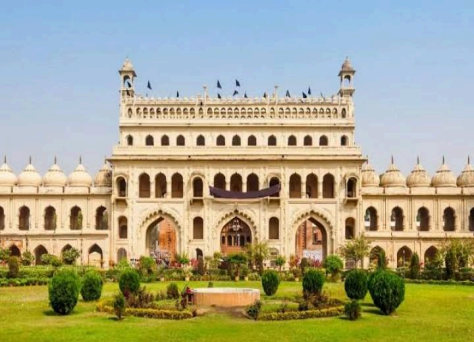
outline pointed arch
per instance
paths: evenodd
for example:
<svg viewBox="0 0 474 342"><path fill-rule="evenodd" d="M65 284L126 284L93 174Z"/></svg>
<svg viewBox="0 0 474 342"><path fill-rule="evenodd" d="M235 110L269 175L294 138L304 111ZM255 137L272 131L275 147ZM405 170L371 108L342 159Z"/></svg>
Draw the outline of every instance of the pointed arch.
<svg viewBox="0 0 474 342"><path fill-rule="evenodd" d="M279 232L280 230L279 219L275 217L271 217L269 220L269 230L268 235L270 240L279 240L280 236Z"/></svg>
<svg viewBox="0 0 474 342"><path fill-rule="evenodd" d="M26 206L21 206L19 210L19 230L21 230L26 231L30 229L30 209Z"/></svg>
<svg viewBox="0 0 474 342"><path fill-rule="evenodd" d="M355 236L355 226L356 222L354 218L350 217L345 220L345 238L346 240L350 240L354 238Z"/></svg>
<svg viewBox="0 0 474 342"><path fill-rule="evenodd" d="M424 257L424 263L425 265L429 264L435 260L439 249L434 246L430 246L425 252Z"/></svg>
<svg viewBox="0 0 474 342"><path fill-rule="evenodd" d="M365 213L364 220L365 229L369 231L377 231L378 229L378 217L377 210L372 206L371 206L366 209Z"/></svg>
<svg viewBox="0 0 474 342"><path fill-rule="evenodd" d="M405 267L409 265L410 260L412 256L412 252L410 248L406 246L404 246L398 250L397 255L397 267Z"/></svg>
<svg viewBox="0 0 474 342"><path fill-rule="evenodd" d="M21 252L19 248L20 247L18 247L14 244L12 244L9 248L10 252L10 256L14 256L20 258L21 256Z"/></svg>
<svg viewBox="0 0 474 342"><path fill-rule="evenodd" d="M214 180L213 185L214 187L219 189L226 190L226 181L225 176L221 173L219 173L214 176Z"/></svg>
<svg viewBox="0 0 474 342"><path fill-rule="evenodd" d="M127 252L125 248L119 248L117 251L117 262L124 260L128 262L127 256Z"/></svg>
<svg viewBox="0 0 474 342"><path fill-rule="evenodd" d="M145 141L145 145L148 146L154 146L154 140L153 136L149 135L147 135Z"/></svg>
<svg viewBox="0 0 474 342"><path fill-rule="evenodd" d="M237 192L241 192L243 191L242 186L242 178L240 174L236 173L235 173L231 176L230 183L230 191Z"/></svg>
<svg viewBox="0 0 474 342"><path fill-rule="evenodd" d="M127 239L128 237L128 219L124 216L120 216L118 219L119 235L119 239Z"/></svg>
<svg viewBox="0 0 474 342"><path fill-rule="evenodd" d="M196 140L196 145L199 146L205 146L205 137L203 135L199 135Z"/></svg>
<svg viewBox="0 0 474 342"><path fill-rule="evenodd" d="M295 173L290 176L289 183L289 197L292 198L301 198L302 189L301 188L301 177L299 174Z"/></svg>
<svg viewBox="0 0 474 342"><path fill-rule="evenodd" d="M430 215L429 210L425 207L423 206L418 209L416 219L416 224L419 231L429 231L430 229Z"/></svg>
<svg viewBox="0 0 474 342"><path fill-rule="evenodd" d="M96 209L95 222L95 226L96 230L107 230L109 229L108 220L108 213L106 207L102 206L100 206Z"/></svg>
<svg viewBox="0 0 474 342"><path fill-rule="evenodd" d="M313 173L310 174L306 176L306 197L309 198L317 198L318 196L318 180L317 176Z"/></svg>
<svg viewBox="0 0 474 342"><path fill-rule="evenodd" d="M195 177L193 180L193 197L196 198L202 198L203 196L203 181L201 177Z"/></svg>
<svg viewBox="0 0 474 342"><path fill-rule="evenodd" d="M127 145L128 146L133 146L133 136L129 135L126 137Z"/></svg>
<svg viewBox="0 0 474 342"><path fill-rule="evenodd" d="M167 135L163 135L161 138L161 146L169 146L169 137Z"/></svg>
<svg viewBox="0 0 474 342"><path fill-rule="evenodd" d="M328 146L328 137L326 135L322 135L319 140L319 146Z"/></svg>
<svg viewBox="0 0 474 342"><path fill-rule="evenodd" d="M250 135L248 138L248 141L247 145L250 146L255 146L257 145L257 141L255 136L254 135Z"/></svg>
<svg viewBox="0 0 474 342"><path fill-rule="evenodd" d="M204 239L204 222L202 218L203 217L195 217L193 220L193 239L196 240L200 240Z"/></svg>
<svg viewBox="0 0 474 342"><path fill-rule="evenodd" d="M142 173L139 177L139 197L142 198L149 198L150 196L150 187L151 189L150 176L146 173Z"/></svg>
<svg viewBox="0 0 474 342"><path fill-rule="evenodd" d="M116 180L117 193L118 197L127 197L127 183L124 177L118 177Z"/></svg>
<svg viewBox="0 0 474 342"><path fill-rule="evenodd" d="M83 216L81 208L78 206L73 206L70 211L70 229L73 230L81 230L83 227Z"/></svg>
<svg viewBox="0 0 474 342"><path fill-rule="evenodd" d="M296 146L297 144L297 140L295 136L294 135L290 135L288 138L288 146Z"/></svg>
<svg viewBox="0 0 474 342"><path fill-rule="evenodd" d="M239 135L234 135L232 139L232 146L241 146L241 139Z"/></svg>
<svg viewBox="0 0 474 342"><path fill-rule="evenodd" d="M155 198L163 198L166 196L167 190L167 181L166 176L162 173L158 173L155 177Z"/></svg>
<svg viewBox="0 0 474 342"><path fill-rule="evenodd" d="M57 217L56 210L53 206L49 206L45 208L44 215L44 229L47 230L55 230L57 227Z"/></svg>
<svg viewBox="0 0 474 342"><path fill-rule="evenodd" d="M391 213L390 220L390 224L392 231L403 231L404 229L404 216L403 211L400 207L396 206L398 207L393 208Z"/></svg>
<svg viewBox="0 0 474 342"><path fill-rule="evenodd" d="M306 135L304 138L304 146L311 146L313 145L313 141L311 136L310 135Z"/></svg>
<svg viewBox="0 0 474 342"><path fill-rule="evenodd" d="M345 135L344 134L341 138L340 143L341 146L347 146L348 144L348 137Z"/></svg>
<svg viewBox="0 0 474 342"><path fill-rule="evenodd" d="M175 173L172 177L172 198L183 198L183 178L181 174L177 173Z"/></svg>
<svg viewBox="0 0 474 342"><path fill-rule="evenodd" d="M41 259L43 255L48 254L48 252L46 248L42 245L40 244L34 249L35 263L37 265L41 265L43 264Z"/></svg>
<svg viewBox="0 0 474 342"><path fill-rule="evenodd" d="M183 135L178 135L177 139L176 140L176 145L179 146L185 146L185 139Z"/></svg>
<svg viewBox="0 0 474 342"><path fill-rule="evenodd" d="M219 146L225 146L225 137L223 135L219 135L216 140L216 145Z"/></svg>
<svg viewBox="0 0 474 342"><path fill-rule="evenodd" d="M254 173L252 173L247 176L247 192L258 191L259 189L259 180L258 176Z"/></svg>
<svg viewBox="0 0 474 342"><path fill-rule="evenodd" d="M323 180L323 198L335 198L335 193L334 188L335 190L335 181L334 176L330 173L328 173L324 175Z"/></svg>
<svg viewBox="0 0 474 342"><path fill-rule="evenodd" d="M101 247L98 244L94 244L89 248L88 253L88 265L92 266L101 267L103 266L103 252Z"/></svg>
<svg viewBox="0 0 474 342"><path fill-rule="evenodd" d="M277 146L277 140L275 136L274 135L270 135L268 139L268 146Z"/></svg>
<svg viewBox="0 0 474 342"><path fill-rule="evenodd" d="M443 230L449 232L455 231L455 223L456 217L454 209L450 207L448 207L444 209L443 216Z"/></svg>

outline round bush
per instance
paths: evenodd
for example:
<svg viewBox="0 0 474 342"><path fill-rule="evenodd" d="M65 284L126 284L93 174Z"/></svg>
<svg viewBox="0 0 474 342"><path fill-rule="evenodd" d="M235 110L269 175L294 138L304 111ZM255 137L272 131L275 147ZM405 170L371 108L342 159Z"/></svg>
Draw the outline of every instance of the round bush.
<svg viewBox="0 0 474 342"><path fill-rule="evenodd" d="M19 274L19 259L15 256L11 256L8 260L8 275L7 273L8 278L18 278Z"/></svg>
<svg viewBox="0 0 474 342"><path fill-rule="evenodd" d="M277 292L280 281L279 277L277 272L273 270L266 270L262 275L262 286L266 295L268 296L272 296L273 295Z"/></svg>
<svg viewBox="0 0 474 342"><path fill-rule="evenodd" d="M100 299L103 285L103 281L101 277L98 272L94 271L88 271L84 276L82 280L81 295L84 301L92 301Z"/></svg>
<svg viewBox="0 0 474 342"><path fill-rule="evenodd" d="M170 283L167 287L166 293L167 291L167 297L170 299L178 299L180 295L178 287L176 283Z"/></svg>
<svg viewBox="0 0 474 342"><path fill-rule="evenodd" d="M367 287L368 282L366 272L363 270L359 270L355 269L355 270L350 271L346 277L344 285L345 291L347 295L350 299L356 300L360 300L364 299L367 293L368 288Z"/></svg>
<svg viewBox="0 0 474 342"><path fill-rule="evenodd" d="M387 271L374 272L369 281L369 291L374 303L385 315L389 315L394 312L397 307L404 301L405 285L403 279L391 272Z"/></svg>
<svg viewBox="0 0 474 342"><path fill-rule="evenodd" d="M139 273L132 269L125 269L121 274L119 280L119 287L124 296L127 297L131 294L137 294L140 287L140 278Z"/></svg>
<svg viewBox="0 0 474 342"><path fill-rule="evenodd" d="M77 274L69 270L64 270L57 273L51 280L49 287L49 300L51 306L56 313L63 315L67 315L73 310L77 303L79 294L80 280Z"/></svg>
<svg viewBox="0 0 474 342"><path fill-rule="evenodd" d="M344 312L346 316L349 320L357 320L361 315L361 307L358 301L356 300L352 300L345 304L344 308Z"/></svg>
<svg viewBox="0 0 474 342"><path fill-rule="evenodd" d="M303 292L306 297L313 295L320 295L325 281L325 276L323 272L311 269L304 274L303 279Z"/></svg>
<svg viewBox="0 0 474 342"><path fill-rule="evenodd" d="M343 269L344 267L343 261L339 256L335 255L329 255L324 261L323 266L326 270L327 274L330 275L333 281L337 280L338 276Z"/></svg>

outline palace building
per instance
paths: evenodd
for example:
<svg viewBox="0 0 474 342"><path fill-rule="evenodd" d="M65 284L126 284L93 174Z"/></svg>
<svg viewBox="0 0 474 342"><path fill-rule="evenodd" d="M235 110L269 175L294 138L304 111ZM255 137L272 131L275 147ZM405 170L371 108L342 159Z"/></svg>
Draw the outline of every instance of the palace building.
<svg viewBox="0 0 474 342"><path fill-rule="evenodd" d="M119 144L93 179L81 163L67 178L55 161L43 178L30 162L17 177L6 162L0 167L0 245L11 249L12 254L18 255L27 250L34 253L38 263L44 253L59 255L71 246L82 251L80 263L107 266L122 258L135 259L145 254L172 260L176 253L187 253L192 258L220 251L225 254L239 251L253 241L268 240L272 256L281 255L322 259L356 236L365 233L375 250L384 249L392 267L407 261L415 251L423 262L433 258L441 242L448 238L472 238L474 233L474 169L468 162L462 174L456 178L444 161L434 176L430 177L419 162L406 178L392 161L381 177L377 174L354 142L355 110L353 99L355 71L347 58L339 71L340 89L336 95L329 97L280 97L276 86L273 94L260 98L216 98L209 96L205 86L203 94L188 98L150 98L136 94L134 85L137 75L129 58L120 70Z"/></svg>

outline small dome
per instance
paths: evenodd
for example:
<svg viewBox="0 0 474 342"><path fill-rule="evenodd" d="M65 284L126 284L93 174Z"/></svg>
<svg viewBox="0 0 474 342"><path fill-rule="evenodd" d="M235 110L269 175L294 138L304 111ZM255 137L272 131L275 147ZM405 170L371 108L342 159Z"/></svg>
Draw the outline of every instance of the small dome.
<svg viewBox="0 0 474 342"><path fill-rule="evenodd" d="M31 163L31 159L30 157L30 162L18 177L18 186L30 186L37 187L41 186L42 178L40 174L39 174Z"/></svg>
<svg viewBox="0 0 474 342"><path fill-rule="evenodd" d="M415 167L407 178L407 186L411 188L412 187L429 187L431 183L431 178L423 167L418 160L416 165Z"/></svg>
<svg viewBox="0 0 474 342"><path fill-rule="evenodd" d="M68 185L72 187L91 187L92 185L92 178L82 164L81 159L79 163L79 164L73 172L69 175L68 180Z"/></svg>
<svg viewBox="0 0 474 342"><path fill-rule="evenodd" d="M406 187L406 181L404 176L398 168L394 163L392 157L392 161L387 170L381 177L381 186L386 187Z"/></svg>
<svg viewBox="0 0 474 342"><path fill-rule="evenodd" d="M60 167L56 164L56 159L55 159L53 164L46 173L43 178L43 186L47 187L50 186L54 186L61 187L66 186L67 180L67 178Z"/></svg>
<svg viewBox="0 0 474 342"><path fill-rule="evenodd" d="M348 57L347 56L344 62L341 67L341 70L348 71L352 71L354 70Z"/></svg>
<svg viewBox="0 0 474 342"><path fill-rule="evenodd" d="M456 187L456 178L445 162L443 157L443 162L439 169L437 171L435 175L433 176L431 185L435 187Z"/></svg>
<svg viewBox="0 0 474 342"><path fill-rule="evenodd" d="M363 187L378 187L380 184L380 178L376 173L374 169L369 163L368 160L367 162L363 167L361 173L361 182Z"/></svg>
<svg viewBox="0 0 474 342"><path fill-rule="evenodd" d="M462 187L474 187L474 169L470 163L470 158L468 158L468 162L465 167L461 174L457 179L457 186Z"/></svg>
<svg viewBox="0 0 474 342"><path fill-rule="evenodd" d="M104 163L104 164L96 175L95 179L95 183L94 181L96 187L112 187L112 172L107 162Z"/></svg>
<svg viewBox="0 0 474 342"><path fill-rule="evenodd" d="M122 66L122 70L125 71L133 71L134 69L133 65L130 59L128 58L126 58Z"/></svg>
<svg viewBox="0 0 474 342"><path fill-rule="evenodd" d="M5 157L4 163L0 168L0 186L15 186L17 182L17 178L8 165Z"/></svg>

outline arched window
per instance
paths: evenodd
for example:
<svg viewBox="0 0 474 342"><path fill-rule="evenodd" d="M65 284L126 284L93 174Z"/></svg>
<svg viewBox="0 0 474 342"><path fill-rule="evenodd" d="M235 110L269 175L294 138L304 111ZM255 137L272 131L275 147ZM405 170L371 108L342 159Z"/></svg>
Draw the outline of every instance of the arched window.
<svg viewBox="0 0 474 342"><path fill-rule="evenodd" d="M322 135L319 140L319 146L328 146L328 140L327 136L323 135Z"/></svg>
<svg viewBox="0 0 474 342"><path fill-rule="evenodd" d="M410 261L412 256L412 252L411 249L406 246L402 246L397 253L397 268L400 267L405 267L409 266Z"/></svg>
<svg viewBox="0 0 474 342"><path fill-rule="evenodd" d="M57 221L57 217L55 208L51 206L49 206L45 209L44 216L44 226L45 230L54 230L58 227L56 225Z"/></svg>
<svg viewBox="0 0 474 342"><path fill-rule="evenodd" d="M108 215L107 210L104 206L100 206L96 211L96 230L108 230Z"/></svg>
<svg viewBox="0 0 474 342"><path fill-rule="evenodd" d="M291 135L288 139L288 146L296 146L297 144L297 140L295 136L293 135Z"/></svg>
<svg viewBox="0 0 474 342"><path fill-rule="evenodd" d="M435 246L431 246L425 251L424 258L424 264L427 265L428 265L435 260L437 253L438 255L438 250Z"/></svg>
<svg viewBox="0 0 474 342"><path fill-rule="evenodd" d="M247 192L258 191L259 189L259 180L258 176L254 173L251 174L247 176Z"/></svg>
<svg viewBox="0 0 474 342"><path fill-rule="evenodd" d="M5 216L3 207L0 206L0 230L4 230L5 228Z"/></svg>
<svg viewBox="0 0 474 342"><path fill-rule="evenodd" d="M70 229L73 230L81 230L83 227L83 217L81 209L77 206L75 206L71 208L70 213Z"/></svg>
<svg viewBox="0 0 474 342"><path fill-rule="evenodd" d="M419 209L417 213L416 220L416 224L419 231L429 231L430 227L430 217L428 209L424 207L419 208Z"/></svg>
<svg viewBox="0 0 474 342"><path fill-rule="evenodd" d="M289 185L289 197L292 198L301 198L301 179L300 175L299 175L295 173L296 174L294 174L290 176Z"/></svg>
<svg viewBox="0 0 474 342"><path fill-rule="evenodd" d="M176 145L179 146L185 146L185 139L183 135L179 135L176 140Z"/></svg>
<svg viewBox="0 0 474 342"><path fill-rule="evenodd" d="M234 135L232 139L232 146L241 146L241 140L240 136L236 135Z"/></svg>
<svg viewBox="0 0 474 342"><path fill-rule="evenodd" d="M118 220L119 228L119 238L122 239L127 239L128 237L128 221L126 217L124 216L120 216Z"/></svg>
<svg viewBox="0 0 474 342"><path fill-rule="evenodd" d="M200 240L204 239L203 219L200 217L195 217L193 220L193 239L196 240Z"/></svg>
<svg viewBox="0 0 474 342"><path fill-rule="evenodd" d="M391 220L390 224L392 231L403 231L404 227L404 221L403 210L399 207L395 207L392 211L390 219Z"/></svg>
<svg viewBox="0 0 474 342"><path fill-rule="evenodd" d="M343 135L341 138L341 146L347 146L348 144L348 140L347 136Z"/></svg>
<svg viewBox="0 0 474 342"><path fill-rule="evenodd" d="M318 196L318 180L316 175L312 173L306 177L306 197L309 198L317 198Z"/></svg>
<svg viewBox="0 0 474 342"><path fill-rule="evenodd" d="M474 231L474 208L471 208L469 218L469 231Z"/></svg>
<svg viewBox="0 0 474 342"><path fill-rule="evenodd" d="M334 177L333 175L328 173L323 178L323 198L333 198L335 197L334 190Z"/></svg>
<svg viewBox="0 0 474 342"><path fill-rule="evenodd" d="M127 144L129 146L133 146L133 137L130 135L129 134L126 138Z"/></svg>
<svg viewBox="0 0 474 342"><path fill-rule="evenodd" d="M217 138L216 143L217 146L225 146L225 137L223 135L219 135Z"/></svg>
<svg viewBox="0 0 474 342"><path fill-rule="evenodd" d="M347 218L345 222L345 239L348 240L353 239L355 235L355 219L353 218Z"/></svg>
<svg viewBox="0 0 474 342"><path fill-rule="evenodd" d="M202 198L203 196L203 182L201 178L200 177L196 177L193 181L193 197L196 198Z"/></svg>
<svg viewBox="0 0 474 342"><path fill-rule="evenodd" d="M248 138L248 146L256 146L257 144L256 137L254 135L250 135Z"/></svg>
<svg viewBox="0 0 474 342"><path fill-rule="evenodd" d="M344 107L341 112L341 116L342 118L346 118L346 117L347 113L346 115L346 110Z"/></svg>
<svg viewBox="0 0 474 342"><path fill-rule="evenodd" d="M231 176L230 183L230 191L237 192L242 192L242 178L240 174L235 173Z"/></svg>
<svg viewBox="0 0 474 342"><path fill-rule="evenodd" d="M371 231L377 231L378 229L378 222L377 212L375 208L373 207L368 207L365 213L364 219L365 229Z"/></svg>
<svg viewBox="0 0 474 342"><path fill-rule="evenodd" d="M346 192L347 199L348 198L353 198L357 197L357 179L352 177L347 181Z"/></svg>
<svg viewBox="0 0 474 342"><path fill-rule="evenodd" d="M182 176L178 173L175 173L172 177L172 198L182 198L183 196L183 180Z"/></svg>
<svg viewBox="0 0 474 342"><path fill-rule="evenodd" d="M199 146L205 146L205 139L203 135L199 135L196 140L196 145Z"/></svg>
<svg viewBox="0 0 474 342"><path fill-rule="evenodd" d="M30 226L30 210L28 207L24 206L22 206L19 211L19 229L22 230L29 230Z"/></svg>
<svg viewBox="0 0 474 342"><path fill-rule="evenodd" d="M167 182L166 177L163 173L159 173L159 174L155 176L155 197L158 198L163 198L166 196L167 188Z"/></svg>
<svg viewBox="0 0 474 342"><path fill-rule="evenodd" d="M149 198L150 196L150 178L148 174L144 173L139 176L139 197L142 198Z"/></svg>
<svg viewBox="0 0 474 342"><path fill-rule="evenodd" d="M169 146L169 137L167 135L163 135L161 138L161 146Z"/></svg>
<svg viewBox="0 0 474 342"><path fill-rule="evenodd" d="M14 256L19 258L21 257L21 253L20 249L15 245L13 244L9 247L10 251L10 256Z"/></svg>
<svg viewBox="0 0 474 342"><path fill-rule="evenodd" d="M280 182L279 178L275 177L272 177L269 182L269 187L275 186L279 184L280 184ZM271 197L279 197L279 191L278 193L271 195Z"/></svg>
<svg viewBox="0 0 474 342"><path fill-rule="evenodd" d="M119 248L117 252L117 261L119 262L123 260L126 261L128 261L127 257L127 253L126 249L122 248Z"/></svg>
<svg viewBox="0 0 474 342"><path fill-rule="evenodd" d="M226 188L226 183L225 176L221 173L219 173L214 176L214 187L220 189L225 190Z"/></svg>
<svg viewBox="0 0 474 342"><path fill-rule="evenodd" d="M118 177L116 181L118 194L117 193L118 197L126 197L127 195L127 187L126 180L122 177Z"/></svg>
<svg viewBox="0 0 474 342"><path fill-rule="evenodd" d="M304 138L304 146L312 146L313 142L312 141L312 137L308 135L307 134Z"/></svg>
<svg viewBox="0 0 474 342"><path fill-rule="evenodd" d="M268 139L268 146L276 146L277 144L277 140L275 136L273 135L271 135Z"/></svg>
<svg viewBox="0 0 474 342"><path fill-rule="evenodd" d="M455 231L455 214L454 210L450 207L449 207L445 209L443 215L443 227L444 231Z"/></svg>
<svg viewBox="0 0 474 342"><path fill-rule="evenodd" d="M279 238L279 219L275 217L271 217L269 221L269 239L276 240L280 239Z"/></svg>
<svg viewBox="0 0 474 342"><path fill-rule="evenodd" d="M153 136L149 135L147 135L145 141L146 146L154 146L154 140Z"/></svg>

